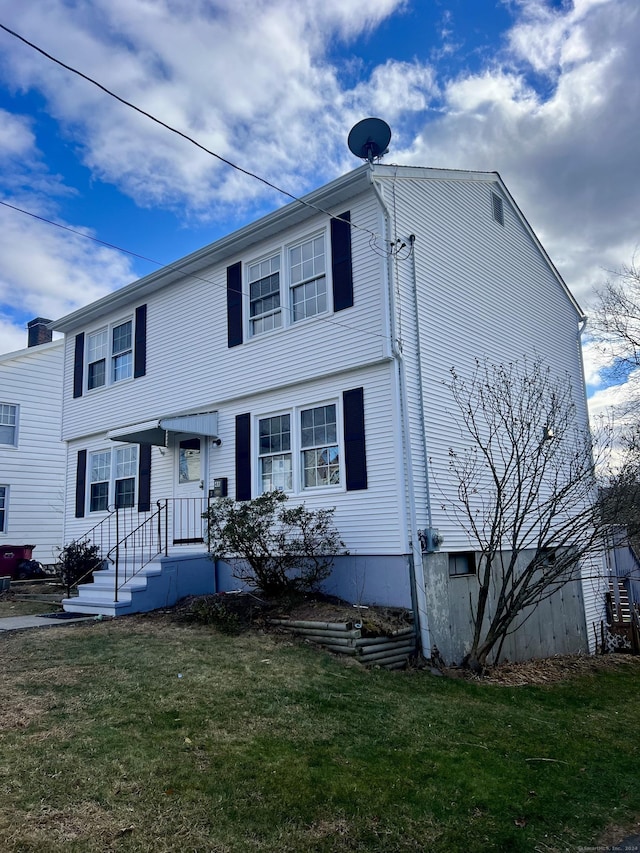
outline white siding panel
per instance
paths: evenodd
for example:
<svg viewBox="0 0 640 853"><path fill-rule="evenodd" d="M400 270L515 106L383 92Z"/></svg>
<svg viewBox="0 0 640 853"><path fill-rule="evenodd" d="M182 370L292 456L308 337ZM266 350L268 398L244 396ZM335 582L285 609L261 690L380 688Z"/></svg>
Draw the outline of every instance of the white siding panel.
<svg viewBox="0 0 640 853"><path fill-rule="evenodd" d="M398 236L406 240L410 234L416 234L415 253L421 334L427 452L433 463L430 471L433 524L444 534L447 550L470 547L466 535L446 508L456 499L447 471L448 447L460 443L450 393L445 386L452 366L465 377L470 377L477 359L496 363L541 355L547 363L569 373L575 390L575 401L582 420L586 424L586 408L583 397L578 336L578 316L571 301L505 196L504 201L505 227L494 222L491 210L491 190L501 192L497 184L474 181L397 179L393 188L390 181L382 182L389 199L394 189ZM398 300L402 326L408 336L413 333L409 298ZM417 377L409 370L408 381L412 394L410 413L413 424L418 420ZM407 287L409 262L398 261L400 287ZM402 340L409 359L413 347L410 340ZM416 458L423 465L418 444L414 444Z"/></svg>
<svg viewBox="0 0 640 853"><path fill-rule="evenodd" d="M299 490L290 497L291 503L303 503L315 507L337 507L334 519L348 550L354 555L392 555L406 552L406 524L404 520L403 497L399 492L396 472L400 462L396 441L393 363L387 363L375 368L349 372L341 376L302 383L284 390L248 397L220 407L218 411L218 433L222 444L209 446L208 488L216 477L228 478L230 496L235 496L235 419L238 414L250 413L252 417L252 439L256 437L257 417L335 401L341 416L342 391L363 386L364 394L368 486L366 490L348 492L344 489L308 492ZM67 541L80 537L105 515L93 512L79 519L74 518L76 462L78 450L96 451L117 447L118 443L110 441L102 434L70 442L67 476ZM173 495L174 457L170 439L169 448L153 448L151 472L152 509L156 501ZM257 472L257 450L254 446L252 457L254 476ZM257 495L257 480L253 492Z"/></svg>
<svg viewBox="0 0 640 853"><path fill-rule="evenodd" d="M69 439L185 410L208 409L230 399L376 361L384 355L386 345L382 285L383 258L369 245L372 231L379 231L379 208L372 192L348 204L351 211L355 306L337 313L330 312L250 339L231 349L227 347L226 263L161 290L147 301L147 375L86 393L79 399L72 398L74 336L68 335L66 358L68 380L65 392L64 436ZM303 226L285 233L282 240L256 245L250 255L228 258L228 266L240 260L245 264L320 229L326 229L328 250L329 218L320 214ZM104 318L104 324L126 318L121 315ZM100 327L95 325L82 331L88 333ZM330 270L328 286L331 291Z"/></svg>
<svg viewBox="0 0 640 853"><path fill-rule="evenodd" d="M257 418L335 400L341 406L343 391L363 386L364 397L368 484L367 490L348 492L342 489L308 492L298 491L290 496L290 503L303 503L315 507L337 507L334 519L348 550L354 555L397 554L406 552L406 525L404 521L403 498L398 489L396 471L400 462L396 448L396 443L393 364L378 367L357 371L339 377L304 383L286 390L252 397L222 408L219 412L219 433L223 445L211 450L209 483L216 477L228 477L230 496L235 496L235 467L234 444L235 419L238 414L251 413L252 419L254 494L257 493L256 469L257 451L255 444Z"/></svg>
<svg viewBox="0 0 640 853"><path fill-rule="evenodd" d="M0 544L24 545L31 544L37 546L33 557L45 563L52 563L62 542L63 530L65 447L61 439L63 343L59 341L30 348L7 358L0 359L0 401L19 406L18 446L14 449L0 445L0 484L9 486L9 501L6 533L0 533Z"/></svg>

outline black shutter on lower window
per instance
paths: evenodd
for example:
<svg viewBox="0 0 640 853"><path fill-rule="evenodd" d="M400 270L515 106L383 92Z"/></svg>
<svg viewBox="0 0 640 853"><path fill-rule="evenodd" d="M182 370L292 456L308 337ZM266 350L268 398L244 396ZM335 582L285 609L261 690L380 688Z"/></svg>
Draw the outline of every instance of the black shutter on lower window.
<svg viewBox="0 0 640 853"><path fill-rule="evenodd" d="M340 219L331 219L331 253L334 311L339 311L353 306L354 302L352 265L350 210L340 214Z"/></svg>
<svg viewBox="0 0 640 853"><path fill-rule="evenodd" d="M152 446L149 444L140 444L139 449L138 478L138 512L149 512L151 504L151 466Z"/></svg>
<svg viewBox="0 0 640 853"><path fill-rule="evenodd" d="M236 501L251 500L251 451L250 428L250 414L236 415L235 434L235 466L236 488Z"/></svg>
<svg viewBox="0 0 640 853"><path fill-rule="evenodd" d="M147 326L147 304L136 307L135 313L134 352L134 378L143 377L146 373L146 348Z"/></svg>
<svg viewBox="0 0 640 853"><path fill-rule="evenodd" d="M73 398L81 397L83 393L83 376L84 354L84 332L75 336L74 364L73 383Z"/></svg>
<svg viewBox="0 0 640 853"><path fill-rule="evenodd" d="M343 392L343 409L345 452L346 486L347 490L366 490L368 485L367 476L366 453L363 388L362 387Z"/></svg>
<svg viewBox="0 0 640 853"><path fill-rule="evenodd" d="M227 267L227 309L228 343L229 348L242 344L243 340L242 317L242 284L241 263L239 262L231 266Z"/></svg>
<svg viewBox="0 0 640 853"><path fill-rule="evenodd" d="M76 485L75 500L75 518L81 518L85 516L86 494L86 482L87 454L87 450L80 450L77 454Z"/></svg>

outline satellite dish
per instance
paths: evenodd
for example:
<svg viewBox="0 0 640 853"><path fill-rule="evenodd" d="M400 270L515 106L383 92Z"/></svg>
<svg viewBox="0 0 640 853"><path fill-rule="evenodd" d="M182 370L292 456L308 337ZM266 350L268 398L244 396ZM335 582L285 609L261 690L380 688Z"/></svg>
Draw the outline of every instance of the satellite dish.
<svg viewBox="0 0 640 853"><path fill-rule="evenodd" d="M391 131L389 125L381 119L372 117L361 120L351 130L348 137L348 147L355 156L373 162L373 158L380 158L388 151L388 147L391 137Z"/></svg>

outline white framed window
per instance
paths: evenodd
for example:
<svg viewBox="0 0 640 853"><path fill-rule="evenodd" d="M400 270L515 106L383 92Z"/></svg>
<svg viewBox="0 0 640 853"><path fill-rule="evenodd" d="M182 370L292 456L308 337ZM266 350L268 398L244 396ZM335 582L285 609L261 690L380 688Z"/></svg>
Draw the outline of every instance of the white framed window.
<svg viewBox="0 0 640 853"><path fill-rule="evenodd" d="M5 485L0 485L0 533L7 533L8 504L9 492L9 487Z"/></svg>
<svg viewBox="0 0 640 853"><path fill-rule="evenodd" d="M291 321L293 322L322 313L327 310L327 288L325 242L325 234L320 234L288 248L288 267L291 298Z"/></svg>
<svg viewBox="0 0 640 853"><path fill-rule="evenodd" d="M280 253L248 266L249 296L250 334L254 335L280 327L282 323L280 283Z"/></svg>
<svg viewBox="0 0 640 853"><path fill-rule="evenodd" d="M17 447L18 441L18 406L10 403L0 403L0 445L5 445L11 447Z"/></svg>
<svg viewBox="0 0 640 853"><path fill-rule="evenodd" d="M337 402L329 402L318 405L302 407L289 411L258 418L257 430L258 486L262 492L278 489L294 493L317 488L340 487L343 481L341 443L339 424L339 407Z"/></svg>
<svg viewBox="0 0 640 853"><path fill-rule="evenodd" d="M138 461L138 445L128 445L122 447L91 453L89 459L89 512L101 512L108 511L111 506L118 508L133 507L135 503Z"/></svg>
<svg viewBox="0 0 640 853"><path fill-rule="evenodd" d="M259 419L259 466L260 486L263 492L279 489L290 492L293 488L293 480L291 442L291 414L282 414Z"/></svg>
<svg viewBox="0 0 640 853"><path fill-rule="evenodd" d="M340 485L340 457L337 427L337 407L335 403L302 410L300 414L300 436L301 458L304 488Z"/></svg>
<svg viewBox="0 0 640 853"><path fill-rule="evenodd" d="M133 374L133 320L127 320L112 326L97 331L87 335L86 355L87 367L87 389L91 390L126 379L131 378Z"/></svg>
<svg viewBox="0 0 640 853"><path fill-rule="evenodd" d="M328 237L325 230L288 245L282 246L267 257L246 264L246 276L249 297L248 318L248 329L250 337L291 325L299 321L330 310L327 274L327 254Z"/></svg>

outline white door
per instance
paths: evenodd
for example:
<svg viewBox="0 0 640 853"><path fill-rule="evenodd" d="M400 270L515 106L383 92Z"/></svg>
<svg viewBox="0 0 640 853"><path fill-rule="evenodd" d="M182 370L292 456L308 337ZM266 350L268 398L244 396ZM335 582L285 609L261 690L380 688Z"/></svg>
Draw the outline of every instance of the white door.
<svg viewBox="0 0 640 853"><path fill-rule="evenodd" d="M174 545L203 542L203 523L202 514L205 508L206 437L184 434L176 434L174 447L176 463L174 492L173 533Z"/></svg>

